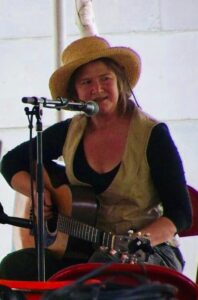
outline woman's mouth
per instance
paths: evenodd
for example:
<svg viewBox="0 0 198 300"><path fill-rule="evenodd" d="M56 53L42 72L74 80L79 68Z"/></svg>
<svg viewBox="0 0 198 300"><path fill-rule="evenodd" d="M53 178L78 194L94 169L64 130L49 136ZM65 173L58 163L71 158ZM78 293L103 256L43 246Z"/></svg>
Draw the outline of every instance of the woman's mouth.
<svg viewBox="0 0 198 300"><path fill-rule="evenodd" d="M108 96L101 96L103 97L98 97L92 100L99 103L103 101L108 99Z"/></svg>

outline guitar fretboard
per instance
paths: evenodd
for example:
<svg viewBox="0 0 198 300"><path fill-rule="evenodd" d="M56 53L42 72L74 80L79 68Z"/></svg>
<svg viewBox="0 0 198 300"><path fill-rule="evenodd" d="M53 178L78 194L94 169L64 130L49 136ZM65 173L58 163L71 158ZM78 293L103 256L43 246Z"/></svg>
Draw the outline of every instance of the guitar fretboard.
<svg viewBox="0 0 198 300"><path fill-rule="evenodd" d="M74 237L94 243L106 247L111 248L112 244L113 235L110 233L103 232L96 228L78 221L70 217L59 214L58 219L57 229L61 232L65 233Z"/></svg>

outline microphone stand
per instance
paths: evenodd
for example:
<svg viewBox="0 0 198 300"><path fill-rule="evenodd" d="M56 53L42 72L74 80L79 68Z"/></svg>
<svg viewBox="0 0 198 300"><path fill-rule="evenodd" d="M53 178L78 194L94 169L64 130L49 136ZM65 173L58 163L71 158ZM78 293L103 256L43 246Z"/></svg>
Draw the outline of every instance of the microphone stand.
<svg viewBox="0 0 198 300"><path fill-rule="evenodd" d="M37 159L36 178L37 190L38 208L37 229L37 242L38 264L38 280L42 280L45 281L45 258L44 237L44 215L43 211L44 203L44 193L43 172L43 159L42 138L42 124L41 117L42 113L41 104L37 105L36 106L36 116L37 120L36 124L37 138Z"/></svg>
<svg viewBox="0 0 198 300"><path fill-rule="evenodd" d="M34 107L32 111L34 111L29 113L29 108L25 108L26 114L35 114L36 118L37 146L37 152L36 175L36 183L37 199L38 203L37 220L36 232L37 236L36 243L37 253L38 275L38 280L41 281L45 281L45 258L44 235L44 215L43 211L44 203L44 194L43 171L43 158L42 135L42 131L43 129L41 117L42 115L41 103L37 103Z"/></svg>
<svg viewBox="0 0 198 300"><path fill-rule="evenodd" d="M35 115L37 120L36 124L37 138L37 153L36 176L36 186L38 206L37 217L37 223L36 232L37 236L36 243L38 259L38 281L45 281L45 262L44 227L44 215L43 211L44 203L44 193L43 170L43 164L42 131L42 119L41 121L42 111L41 106L43 107L60 109L62 108L66 108L69 110L77 110L77 111L81 110L90 115L94 114L98 112L98 106L94 106L97 104L90 103L88 102L89 106L87 107L84 103L80 103L76 104L75 102L71 104L67 99L58 98L58 106L56 101L50 100L43 97L39 98L35 97L23 97L22 102L35 105L31 113L28 107L25 108L26 114L29 115ZM90 108L91 104L91 112L89 112Z"/></svg>
<svg viewBox="0 0 198 300"><path fill-rule="evenodd" d="M0 201L0 223L3 224L7 224L19 227L33 229L33 225L31 220L17 217L11 217L4 213L3 207Z"/></svg>

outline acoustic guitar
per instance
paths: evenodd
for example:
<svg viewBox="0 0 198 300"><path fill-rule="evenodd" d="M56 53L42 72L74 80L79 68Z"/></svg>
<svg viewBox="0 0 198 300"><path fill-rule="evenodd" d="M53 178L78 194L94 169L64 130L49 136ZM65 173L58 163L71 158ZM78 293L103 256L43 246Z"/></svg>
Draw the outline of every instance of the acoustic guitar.
<svg viewBox="0 0 198 300"><path fill-rule="evenodd" d="M59 188L53 188L50 186L51 195L54 203L54 218L45 222L46 232L49 230L52 233L47 235L46 247L52 250L56 255L60 257L64 255L67 257L88 259L94 250L90 243L84 240L80 241L80 248L79 245L79 239L76 238L67 234L56 231L58 213L61 212L66 216L70 215L77 220L92 226L95 226L96 222L97 210L98 207L93 190L90 188L77 186L69 187L65 185ZM6 224L14 225L13 230L13 245L16 250L35 247L35 240L33 232L33 224L32 215L30 214L31 208L31 199L21 194L16 193L15 206L14 215L18 217L9 217L3 212L0 213L0 222ZM55 243L53 244L48 245L50 243Z"/></svg>
<svg viewBox="0 0 198 300"><path fill-rule="evenodd" d="M81 258L89 258L95 248L101 247L106 251L117 253L121 256L123 253L134 258L136 252L140 250L148 254L153 252L148 237L144 236L139 236L131 231L128 235L116 235L109 232L105 232L95 227L97 215L97 210L98 206L93 192L91 188L79 187L70 187L72 200L72 216L68 216L68 207L66 208L66 203L61 196L60 192L58 196L54 194L55 201L58 209L55 230L51 231L48 221L46 226L50 243L50 245L45 245L50 249L58 256L62 257L63 255ZM78 242L80 238L81 242Z"/></svg>
<svg viewBox="0 0 198 300"><path fill-rule="evenodd" d="M109 232L105 232L95 227L98 207L94 194L91 188L81 187L69 187L65 186L53 191L53 200L57 209L54 219L49 220L45 222L46 236L46 248L50 249L56 256L60 257L67 256L65 257L88 259L91 255L96 247L101 247L106 251L117 253L121 256L123 253L129 255L134 258L136 253L140 250L147 254L152 252L149 239L147 237L137 236L136 234L130 233L127 235L115 235ZM72 202L72 208L69 207ZM34 236L28 238L34 239ZM142 262L142 257L139 258ZM4 217L4 223L6 222Z"/></svg>

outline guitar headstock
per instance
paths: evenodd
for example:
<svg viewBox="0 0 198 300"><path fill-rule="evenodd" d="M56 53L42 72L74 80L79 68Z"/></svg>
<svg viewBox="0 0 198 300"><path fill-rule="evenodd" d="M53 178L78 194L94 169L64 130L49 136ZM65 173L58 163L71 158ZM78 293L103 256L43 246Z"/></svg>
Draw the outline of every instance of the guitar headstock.
<svg viewBox="0 0 198 300"><path fill-rule="evenodd" d="M149 256L153 253L153 249L150 243L150 240L148 235L142 235L139 233L134 233L130 231L128 235L115 235L113 238L112 249L110 249L109 253L114 256L118 256L122 263L123 262L132 263L145 262L147 261Z"/></svg>

